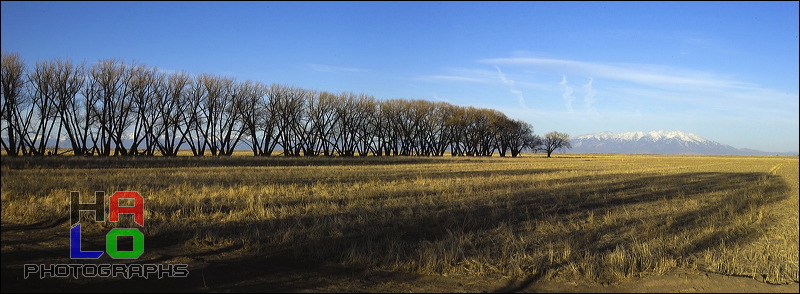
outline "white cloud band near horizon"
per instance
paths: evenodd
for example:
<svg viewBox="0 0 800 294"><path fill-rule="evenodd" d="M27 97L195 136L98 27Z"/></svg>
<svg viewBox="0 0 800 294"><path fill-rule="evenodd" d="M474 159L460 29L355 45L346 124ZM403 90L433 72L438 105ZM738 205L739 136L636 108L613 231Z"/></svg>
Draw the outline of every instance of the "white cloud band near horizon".
<svg viewBox="0 0 800 294"><path fill-rule="evenodd" d="M722 78L718 74L654 64L610 63L589 62L561 59L533 58L492 58L478 60L478 62L497 66L501 65L556 74L563 76L580 76L590 78L595 83L599 79L630 84L617 89L624 91L649 91L657 95L650 95L650 99L689 102L696 105L701 104L714 107L736 107L754 109L767 109L785 111L798 108L799 94L761 87L757 84ZM585 97L585 104L589 109L596 101L597 89L594 84L584 88L589 96ZM606 91L611 90L607 86Z"/></svg>
<svg viewBox="0 0 800 294"><path fill-rule="evenodd" d="M417 80L430 81L439 81L458 82L477 83L486 84L490 84L493 82L488 80L480 78L470 77L465 76L447 75L428 75L417 78Z"/></svg>
<svg viewBox="0 0 800 294"><path fill-rule="evenodd" d="M493 58L479 60L479 62L495 65L515 66L536 68L557 71L563 74L575 74L630 82L658 87L670 88L678 86L683 87L690 86L724 88L750 88L756 86L752 84L718 78L708 73L684 70L665 66L641 64L611 64L560 59L532 58Z"/></svg>

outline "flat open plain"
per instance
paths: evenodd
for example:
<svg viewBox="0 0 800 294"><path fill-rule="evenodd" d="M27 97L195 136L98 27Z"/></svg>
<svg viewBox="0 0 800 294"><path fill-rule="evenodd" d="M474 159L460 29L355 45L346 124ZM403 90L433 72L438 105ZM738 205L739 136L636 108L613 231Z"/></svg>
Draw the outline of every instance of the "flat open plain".
<svg viewBox="0 0 800 294"><path fill-rule="evenodd" d="M476 292L488 291L601 292L798 292L798 157L559 154L547 159L543 154L524 154L519 158L405 157L303 158L237 156L220 158L205 157L97 158L72 157L42 158L2 158L2 291L103 291L114 284L124 291L243 291L314 292L391 291ZM70 260L69 191L91 196L95 191L137 191L145 198L144 254L136 260L113 260L106 255L97 260ZM126 263L189 264L189 277L167 279L23 278L23 264ZM84 250L104 248L104 236L111 228L137 226L125 215L120 223L82 223Z"/></svg>

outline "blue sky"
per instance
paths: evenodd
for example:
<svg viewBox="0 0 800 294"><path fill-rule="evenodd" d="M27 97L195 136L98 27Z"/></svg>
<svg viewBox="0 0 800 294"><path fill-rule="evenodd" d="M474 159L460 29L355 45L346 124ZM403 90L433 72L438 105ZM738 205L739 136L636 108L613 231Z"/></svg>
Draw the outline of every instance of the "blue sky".
<svg viewBox="0 0 800 294"><path fill-rule="evenodd" d="M163 70L218 74L235 78L336 92L349 91L368 94L380 99L399 98L438 101L496 109L532 124L537 135L556 130L576 135L607 131L615 132L681 130L739 148L750 148L773 152L798 151L799 115L798 2L335 2L2 2L2 52L18 52L30 67L37 61L64 58L91 63L109 58L146 64Z"/></svg>

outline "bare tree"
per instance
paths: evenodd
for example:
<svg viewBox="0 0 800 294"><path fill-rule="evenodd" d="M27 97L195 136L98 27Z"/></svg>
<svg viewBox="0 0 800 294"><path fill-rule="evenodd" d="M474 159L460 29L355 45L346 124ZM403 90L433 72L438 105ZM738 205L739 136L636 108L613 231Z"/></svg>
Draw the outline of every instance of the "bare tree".
<svg viewBox="0 0 800 294"><path fill-rule="evenodd" d="M400 100L392 100L397 104L398 108L396 114L397 116L394 120L396 132L399 140L399 155L404 156L409 156L414 155L415 150L418 150L417 143L419 127L424 117L424 113L421 108L423 107L418 101Z"/></svg>
<svg viewBox="0 0 800 294"><path fill-rule="evenodd" d="M357 95L351 92L340 93L338 102L335 108L335 116L337 117L334 141L336 151L339 156L354 156L356 152L356 148L358 143L358 120L359 116L358 111L358 100Z"/></svg>
<svg viewBox="0 0 800 294"><path fill-rule="evenodd" d="M528 138L528 142L526 143L527 149L533 151L531 152L537 153L544 150L543 145L543 140L541 136L534 134L532 136Z"/></svg>
<svg viewBox="0 0 800 294"><path fill-rule="evenodd" d="M204 142L204 146L208 146L213 156L216 156L219 146L217 140L218 136L216 127L221 119L222 113L223 103L222 99L224 87L223 82L221 78L202 73L197 79L198 85L201 89L202 93L201 108L202 121L198 121L198 128Z"/></svg>
<svg viewBox="0 0 800 294"><path fill-rule="evenodd" d="M401 106L398 99L384 100L379 106L379 116L381 127L379 133L381 137L381 143L383 146L383 153L387 156L395 156L399 155L400 127L401 116L400 118Z"/></svg>
<svg viewBox="0 0 800 294"><path fill-rule="evenodd" d="M269 91L269 100L274 103L274 108L275 112L272 114L277 116L277 134L279 143L283 149L284 156L299 156L302 144L301 140L303 135L301 133L302 128L301 121L305 114L305 100L306 90L300 88L275 85Z"/></svg>
<svg viewBox="0 0 800 294"><path fill-rule="evenodd" d="M52 138L52 133L55 128L59 112L59 108L56 90L57 70L57 66L55 62L43 61L45 62L37 62L34 70L28 77L33 88L32 98L33 110L26 118L32 128L26 135L29 147L33 155L41 156L45 154L48 141ZM60 132L56 137L56 141L59 141Z"/></svg>
<svg viewBox="0 0 800 294"><path fill-rule="evenodd" d="M354 149L359 156L367 156L370 152L374 152L376 150L374 142L375 139L373 135L375 132L373 121L375 120L375 116L377 109L377 104L372 96L360 94L357 101L355 111L355 117L353 127L355 127L356 148Z"/></svg>
<svg viewBox="0 0 800 294"><path fill-rule="evenodd" d="M248 81L240 85L240 95L242 100L241 117L245 133L243 140L246 144L250 146L255 156L269 156L276 143L274 143L274 126L271 112L269 110L269 102L266 95L268 89L264 85Z"/></svg>
<svg viewBox="0 0 800 294"><path fill-rule="evenodd" d="M161 93L165 88L163 76L157 73L157 69L140 65L132 68L129 74L130 93L132 102L133 122L132 142L128 155L154 155L157 139L154 133L155 126L159 118L160 112L157 97L162 95ZM145 144L145 149L140 154L139 146L143 141Z"/></svg>
<svg viewBox="0 0 800 294"><path fill-rule="evenodd" d="M508 135L508 144L512 157L517 157L524 149L528 148L532 149L536 148L541 144L541 140L533 134L533 128L529 123L519 120L511 120L509 124Z"/></svg>
<svg viewBox="0 0 800 294"><path fill-rule="evenodd" d="M303 96L304 104L305 108L303 112L304 115L300 116L295 132L297 140L297 147L299 150L296 155L300 155L300 151L305 156L317 156L319 152L319 148L321 144L321 139L313 130L316 124L317 124L316 115L312 114L315 110L318 110L319 92L312 90L306 90Z"/></svg>
<svg viewBox="0 0 800 294"><path fill-rule="evenodd" d="M423 100L412 100L411 116L415 122L415 128L414 137L412 141L412 146L413 154L417 156L429 156L432 154L433 138L435 132L437 117L435 117L435 105L431 102Z"/></svg>
<svg viewBox="0 0 800 294"><path fill-rule="evenodd" d="M92 112L98 124L96 133L91 135L93 143L99 154L105 156L111 156L112 142L114 145L114 154L126 153L122 141L122 136L131 122L129 115L131 111L131 104L129 100L127 70L126 66L117 60L101 60L89 70L89 80L85 94L92 108Z"/></svg>
<svg viewBox="0 0 800 294"><path fill-rule="evenodd" d="M19 156L21 153L26 155L23 139L23 133L27 132L23 126L23 109L27 105L23 92L26 81L24 64L18 54L4 53L2 56L2 61L0 78L2 85L2 98L0 101L2 111L0 111L2 127L0 131L5 131L7 136L5 140L0 140L3 148L9 156Z"/></svg>
<svg viewBox="0 0 800 294"><path fill-rule="evenodd" d="M318 96L319 102L318 108L316 111L309 114L310 115L316 116L316 122L314 130L321 139L321 144L322 154L325 156L333 156L336 149L335 137L336 127L340 118L337 114L336 107L342 101L340 96L327 92L323 92Z"/></svg>
<svg viewBox="0 0 800 294"><path fill-rule="evenodd" d="M265 156L271 156L279 141L279 134L278 127L280 122L280 118L278 114L280 105L279 100L274 99L284 87L278 84L274 84L269 87L263 87L264 94L257 104L257 109L262 109L261 113L256 113L256 117L262 116L260 119L256 118L256 134L260 133L261 138L260 143L254 145L261 145L257 149L258 155ZM257 122L261 122L260 126Z"/></svg>
<svg viewBox="0 0 800 294"><path fill-rule="evenodd" d="M505 157L510 148L511 143L512 139L515 135L514 132L516 127L514 121L511 120L504 116L494 118L491 122L491 127L495 137L495 144L499 153L500 157Z"/></svg>
<svg viewBox="0 0 800 294"><path fill-rule="evenodd" d="M157 102L160 119L156 122L154 134L158 148L163 156L176 156L182 144L186 142L186 135L188 131L188 126L184 118L185 113L189 111L188 102L189 85L192 81L187 73L177 72L166 76L165 84L161 91L157 92ZM163 144L161 140L163 137Z"/></svg>
<svg viewBox="0 0 800 294"><path fill-rule="evenodd" d="M242 110L244 106L244 97L250 94L249 83L245 83L249 87L243 87L244 84L235 82L233 79L224 79L224 88L225 88L222 105L223 116L218 125L220 137L216 140L220 143L220 155L231 156L241 139L244 133L244 126L241 119Z"/></svg>
<svg viewBox="0 0 800 294"><path fill-rule="evenodd" d="M542 147L544 151L546 151L548 159L551 155L555 150L567 148L571 148L570 140L568 134L554 131L553 132L547 133L542 140Z"/></svg>
<svg viewBox="0 0 800 294"><path fill-rule="evenodd" d="M303 151L305 156L317 156L321 153L325 156L332 156L336 148L335 143L335 138L336 126L339 120L339 116L336 111L336 107L341 101L339 96L328 92L315 92L307 94L307 114L305 120L305 128L307 133L304 140L304 146Z"/></svg>
<svg viewBox="0 0 800 294"><path fill-rule="evenodd" d="M57 103L61 126L66 132L71 144L72 150L74 155L84 155L88 150L87 146L88 132L86 124L91 122L90 113L86 107L86 102L84 97L78 95L83 88L86 80L85 69L85 64L74 65L69 61L64 61L58 60L55 64L56 68L55 85L55 93L59 103ZM57 142L55 152L58 153L58 144Z"/></svg>
<svg viewBox="0 0 800 294"><path fill-rule="evenodd" d="M446 123L447 127L450 132L450 147L452 156L466 156L466 140L467 136L466 134L468 122L467 117L468 109L463 107L456 107L451 111L453 112Z"/></svg>
<svg viewBox="0 0 800 294"><path fill-rule="evenodd" d="M473 107L469 107L466 112L466 126L464 134L464 140L467 156L491 156L495 148L496 139L492 125L494 118L498 112L487 109L478 109Z"/></svg>
<svg viewBox="0 0 800 294"><path fill-rule="evenodd" d="M206 133L205 128L206 124L204 115L205 109L206 92L201 77L197 77L189 85L187 96L185 103L186 107L182 119L186 126L185 132L183 134L194 156L204 156L208 141L205 139Z"/></svg>
<svg viewBox="0 0 800 294"><path fill-rule="evenodd" d="M431 155L436 156L443 156L447 148L453 140L454 135L454 131L453 127L450 123L456 114L457 107L443 102L434 103L432 112L427 121L430 126L429 128L430 132L427 136Z"/></svg>
<svg viewBox="0 0 800 294"><path fill-rule="evenodd" d="M200 110L203 120L197 124L205 145L207 145L213 156L217 156L224 155L228 156L232 154L236 146L241 139L243 127L240 119L241 111L243 104L238 85L233 79L217 77L203 74L199 76L198 81L202 86L201 90L203 93Z"/></svg>

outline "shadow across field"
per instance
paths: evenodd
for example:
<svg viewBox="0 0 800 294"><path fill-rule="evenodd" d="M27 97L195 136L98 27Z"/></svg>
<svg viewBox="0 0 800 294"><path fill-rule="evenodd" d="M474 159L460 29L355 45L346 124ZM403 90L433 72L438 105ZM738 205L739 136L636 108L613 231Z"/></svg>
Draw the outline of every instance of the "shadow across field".
<svg viewBox="0 0 800 294"><path fill-rule="evenodd" d="M320 215L303 215L267 220L242 220L223 223L197 223L189 230L164 224L159 233L147 236L147 253L136 263L159 263L177 257L189 258L191 274L185 279L134 281L85 280L73 281L65 279L21 280L19 267L25 263L42 261L37 257L68 253L68 245L43 252L27 251L3 252L3 291L103 291L113 286L124 291L259 291L276 292L318 291L335 282L363 277L362 269L404 269L411 272L442 272L476 260L491 261L510 254L528 254L534 258L524 267L532 272L498 290L505 292L526 288L548 274L558 273L568 263L582 264L587 256L602 256L618 248L630 246L634 235L639 243L653 243L667 235L694 231L712 221L718 229L712 234L700 234L683 248L670 248L662 253L671 258L680 259L710 249L748 244L759 238L769 224L763 221L735 227L735 219L743 213L787 199L789 188L781 177L764 173L701 172L666 175L614 174L602 177L584 176L561 179L561 184L497 193L491 198L466 197L460 202L421 203L413 200L413 192L384 193L375 201L408 198L407 205L362 207ZM559 261L549 261L540 254L545 243L570 243L573 254ZM540 224L544 221L570 223L579 227L570 231L525 230L523 224ZM206 249L187 254L180 248L199 238L229 241L204 245ZM689 202L697 203L671 212L660 211L651 213L642 209ZM513 248L508 235L535 239L522 244L524 248ZM602 223L599 218L609 213L615 216L614 222ZM581 219L589 219L590 214L599 220L581 227ZM511 266L500 260L496 266L502 271ZM402 274L412 280L415 274Z"/></svg>

